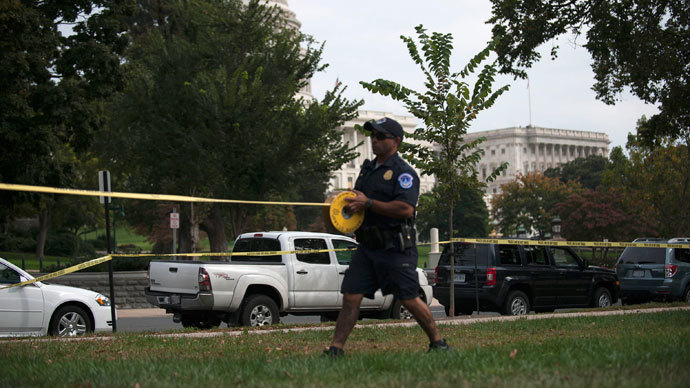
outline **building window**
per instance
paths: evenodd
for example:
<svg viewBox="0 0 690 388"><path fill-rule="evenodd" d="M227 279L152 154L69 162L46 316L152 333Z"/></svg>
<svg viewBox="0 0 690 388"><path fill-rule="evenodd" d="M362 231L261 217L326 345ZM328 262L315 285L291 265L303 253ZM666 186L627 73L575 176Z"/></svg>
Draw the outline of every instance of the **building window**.
<svg viewBox="0 0 690 388"><path fill-rule="evenodd" d="M505 148L501 149L501 154L505 154L505 149L503 149Z"/></svg>
<svg viewBox="0 0 690 388"><path fill-rule="evenodd" d="M496 194L497 193L497 189L495 188L492 189L493 194Z"/></svg>
<svg viewBox="0 0 690 388"><path fill-rule="evenodd" d="M482 179L486 179L487 174L486 173L486 167L482 167Z"/></svg>
<svg viewBox="0 0 690 388"><path fill-rule="evenodd" d="M495 156L496 153L495 150L491 150L491 155L494 156Z"/></svg>
<svg viewBox="0 0 690 388"><path fill-rule="evenodd" d="M526 154L527 154L527 148L525 147L523 147L523 153Z"/></svg>

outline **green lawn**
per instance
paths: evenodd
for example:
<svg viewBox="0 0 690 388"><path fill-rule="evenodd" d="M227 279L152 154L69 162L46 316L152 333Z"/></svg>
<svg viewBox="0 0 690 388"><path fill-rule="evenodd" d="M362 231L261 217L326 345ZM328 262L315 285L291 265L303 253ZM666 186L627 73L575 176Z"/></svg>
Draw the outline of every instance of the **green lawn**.
<svg viewBox="0 0 690 388"><path fill-rule="evenodd" d="M7 260L21 268L22 268L22 259L24 259L24 268L28 270L37 271L40 269L40 262L34 253L0 252L0 257ZM54 256L45 256L43 262L43 268L56 265L59 263L63 265L72 262L70 258Z"/></svg>
<svg viewBox="0 0 690 388"><path fill-rule="evenodd" d="M3 366L0 382L1 386L110 386L175 387L180 386L337 387L534 387L686 387L690 372L687 366L690 361L690 310L616 316L565 318L503 322L486 322L469 325L439 325L441 333L456 350L449 353L425 354L427 340L419 327L368 327L354 330L347 344L345 357L337 360L323 359L319 355L332 336L332 327L324 331L280 332L260 335L246 334L206 338L164 338L138 334L118 334L111 340L82 341L28 340L20 342L0 341L0 362Z"/></svg>

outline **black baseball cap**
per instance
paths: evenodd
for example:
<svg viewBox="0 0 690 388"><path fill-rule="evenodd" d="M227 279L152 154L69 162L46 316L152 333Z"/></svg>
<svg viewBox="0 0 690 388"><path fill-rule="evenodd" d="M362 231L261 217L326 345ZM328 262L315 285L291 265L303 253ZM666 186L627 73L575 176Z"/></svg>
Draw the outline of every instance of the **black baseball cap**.
<svg viewBox="0 0 690 388"><path fill-rule="evenodd" d="M380 133L387 133L400 138L404 138L404 132L402 127L397 121L390 118L385 117L378 120L365 122L364 129L370 131L376 131Z"/></svg>

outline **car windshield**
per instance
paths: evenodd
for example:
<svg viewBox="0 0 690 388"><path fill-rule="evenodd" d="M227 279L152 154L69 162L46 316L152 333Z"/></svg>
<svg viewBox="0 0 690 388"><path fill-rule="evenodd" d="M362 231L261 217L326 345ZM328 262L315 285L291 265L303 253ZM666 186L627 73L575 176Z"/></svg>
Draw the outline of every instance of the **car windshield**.
<svg viewBox="0 0 690 388"><path fill-rule="evenodd" d="M261 252L280 251L280 243L278 239L260 238L247 238L245 239L241 239L236 242L233 248L233 253L248 252ZM232 256L230 261L242 261L265 262L281 262L281 255L257 255L255 256Z"/></svg>
<svg viewBox="0 0 690 388"><path fill-rule="evenodd" d="M475 256L477 259L477 266L486 266L487 264L489 248L493 246L485 244L476 244L476 255L475 254L475 249L473 244L465 243L455 243L454 247L455 265L468 266L474 266L475 260ZM449 265L450 245L446 245L440 258L439 259L439 265Z"/></svg>
<svg viewBox="0 0 690 388"><path fill-rule="evenodd" d="M665 264L665 259L666 249L661 248L660 248L627 247L619 258L619 264Z"/></svg>

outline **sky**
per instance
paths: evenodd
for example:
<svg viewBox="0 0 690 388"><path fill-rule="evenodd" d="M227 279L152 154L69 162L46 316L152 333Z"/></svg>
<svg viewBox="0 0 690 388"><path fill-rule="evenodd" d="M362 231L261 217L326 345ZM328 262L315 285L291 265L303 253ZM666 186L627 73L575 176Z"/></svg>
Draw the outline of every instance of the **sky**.
<svg viewBox="0 0 690 388"><path fill-rule="evenodd" d="M388 97L372 94L359 85L360 80L370 82L379 78L394 81L417 90L423 90L423 75L419 67L411 60L406 46L399 36L416 37L415 26L422 24L428 32L452 33L454 47L451 59L451 71L460 71L470 59L484 48L491 37L491 25L484 23L491 17L491 3L487 0L357 0L339 1L317 0L287 0L288 5L302 25L301 31L314 37L317 42L324 43L323 62L329 64L328 68L312 78L312 93L318 100L339 81L348 88L344 94L349 99L364 99L364 104L361 109L388 112L399 115L409 115L404 106ZM542 59L529 70L529 90L527 80L514 80L509 76L497 76L493 89L510 84L510 90L502 95L493 107L480 113L468 132L532 125L540 127L600 132L607 133L611 142L610 147L625 146L628 133L635 133L636 122L642 115L651 116L658 111L655 106L646 104L628 92L623 93L615 106L609 106L596 99L591 87L594 83L590 54L580 44L584 44L584 37L562 37L557 43L560 47L558 59L551 61L549 53L552 43L547 43L542 49Z"/></svg>

